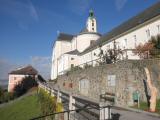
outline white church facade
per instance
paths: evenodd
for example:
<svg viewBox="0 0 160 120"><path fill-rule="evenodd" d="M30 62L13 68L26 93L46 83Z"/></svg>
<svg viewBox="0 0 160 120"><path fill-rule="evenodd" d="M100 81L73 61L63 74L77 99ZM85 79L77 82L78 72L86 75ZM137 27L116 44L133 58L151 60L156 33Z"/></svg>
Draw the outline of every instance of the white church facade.
<svg viewBox="0 0 160 120"><path fill-rule="evenodd" d="M86 28L76 35L71 35L63 33L59 34L56 41L54 42L52 56L52 63L51 78L52 80L57 78L57 76L66 73L66 71L70 70L72 66L76 66L81 65L90 61L93 61L99 58L97 56L100 52L100 46L103 51L106 51L110 49L113 49L116 42L116 47L124 51L125 51L125 53L121 59L140 59L139 56L135 55L133 51L139 44L143 44L147 42L152 36L157 36L160 32L160 1L149 8L140 13L127 21L123 23L109 32L103 35L97 32L97 23L96 18L94 15L93 11L90 11L89 16L86 23Z"/></svg>

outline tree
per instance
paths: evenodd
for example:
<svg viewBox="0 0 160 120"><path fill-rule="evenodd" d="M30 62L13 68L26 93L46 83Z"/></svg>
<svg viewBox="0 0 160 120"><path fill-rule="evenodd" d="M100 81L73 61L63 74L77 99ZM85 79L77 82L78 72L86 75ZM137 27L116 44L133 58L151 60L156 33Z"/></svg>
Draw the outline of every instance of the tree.
<svg viewBox="0 0 160 120"><path fill-rule="evenodd" d="M14 91L14 92L17 97L22 95L27 92L27 91L33 87L36 87L38 85L36 81L33 77L29 76L27 77L26 77L21 81L23 82L21 82L17 85L15 86Z"/></svg>
<svg viewBox="0 0 160 120"><path fill-rule="evenodd" d="M102 63L107 63L108 64L115 63L120 59L120 55L124 55L123 54L122 50L118 47L117 46L115 40L113 43L113 49L108 49L108 50L104 52L101 48L101 46L98 47L100 47L99 50L100 48L100 52L97 56L102 60ZM95 52L94 55L96 55Z"/></svg>
<svg viewBox="0 0 160 120"><path fill-rule="evenodd" d="M3 101L4 96L4 92L2 88L0 86L0 103L4 102Z"/></svg>
<svg viewBox="0 0 160 120"><path fill-rule="evenodd" d="M10 100L14 99L14 95L13 94L8 92L0 87L0 104L6 102L10 101Z"/></svg>
<svg viewBox="0 0 160 120"><path fill-rule="evenodd" d="M144 44L140 44L136 47L136 51L133 52L139 56L141 57L139 58L145 59L150 57L151 58L160 58L160 35L158 35L154 37L152 36L150 40Z"/></svg>

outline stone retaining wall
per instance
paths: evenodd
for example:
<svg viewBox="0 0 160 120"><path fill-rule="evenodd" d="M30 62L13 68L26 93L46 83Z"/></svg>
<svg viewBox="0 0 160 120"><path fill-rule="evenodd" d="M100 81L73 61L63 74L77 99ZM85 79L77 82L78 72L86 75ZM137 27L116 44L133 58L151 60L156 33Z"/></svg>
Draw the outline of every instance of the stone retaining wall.
<svg viewBox="0 0 160 120"><path fill-rule="evenodd" d="M154 85L158 88L159 92L158 91L158 96L160 99L160 59L151 59L149 60L129 60L121 61L117 63L113 64L108 64L95 67L90 67L85 69L73 71L65 75L61 76L59 76L57 82L61 89L68 91L74 94L80 94L84 96L86 96L97 101L101 100L100 99L100 94L105 93L103 92L111 93L115 93L115 104L124 106L127 105L133 105L133 100L132 95L134 91L138 90L140 94L140 100L142 101L146 101L146 96L144 90L144 85L143 80L146 80L146 76L144 71L144 67L148 67L151 71ZM86 79L89 81L89 85L88 94L80 91L79 86L79 81ZM109 86L109 80L108 76L110 75L115 75L116 77L115 82L115 86Z"/></svg>

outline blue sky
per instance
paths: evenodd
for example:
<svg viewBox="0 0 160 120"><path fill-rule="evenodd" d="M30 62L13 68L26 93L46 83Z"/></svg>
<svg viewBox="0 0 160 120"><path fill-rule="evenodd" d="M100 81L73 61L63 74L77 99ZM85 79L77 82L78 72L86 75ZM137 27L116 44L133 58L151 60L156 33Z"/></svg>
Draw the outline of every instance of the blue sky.
<svg viewBox="0 0 160 120"><path fill-rule="evenodd" d="M109 31L113 28L155 3L160 0L0 0L0 78L6 78L8 71L18 66L26 65L27 64L31 64L37 68L44 76L49 76L50 72L50 60L52 52L52 45L57 36L57 31L73 34L78 33L81 29L85 27L86 20L88 16L88 11L93 8L98 24L98 31L103 34Z"/></svg>

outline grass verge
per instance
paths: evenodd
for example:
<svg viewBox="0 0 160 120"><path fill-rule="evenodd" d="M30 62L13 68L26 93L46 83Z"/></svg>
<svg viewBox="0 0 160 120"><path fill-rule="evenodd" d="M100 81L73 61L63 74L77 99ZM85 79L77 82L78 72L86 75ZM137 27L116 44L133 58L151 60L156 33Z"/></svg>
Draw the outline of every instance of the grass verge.
<svg viewBox="0 0 160 120"><path fill-rule="evenodd" d="M138 109L146 111L149 111L149 109L147 105L147 102L140 102L140 107L139 108L136 106L132 106L132 108ZM156 113L160 114L160 99L158 99L157 102L156 109Z"/></svg>
<svg viewBox="0 0 160 120"><path fill-rule="evenodd" d="M40 111L40 107L38 103L38 98L36 94L36 91L31 91L34 93L32 94L14 102L11 104L6 105L0 108L0 119L3 120L27 120L32 118L36 116L39 116L41 112Z"/></svg>

